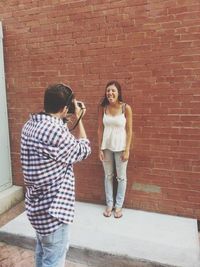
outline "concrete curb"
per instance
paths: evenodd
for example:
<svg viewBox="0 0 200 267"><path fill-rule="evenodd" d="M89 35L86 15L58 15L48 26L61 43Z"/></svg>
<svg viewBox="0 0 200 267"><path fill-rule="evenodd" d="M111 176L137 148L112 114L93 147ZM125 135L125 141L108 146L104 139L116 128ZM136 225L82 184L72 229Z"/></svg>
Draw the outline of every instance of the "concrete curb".
<svg viewBox="0 0 200 267"><path fill-rule="evenodd" d="M173 267L200 267L200 258L199 241L197 227L197 221L193 219L146 212L137 210L123 209L124 216L120 219L115 220L114 215L106 219L102 214L105 207L101 205L78 202L76 204L76 214L74 222L71 226L71 235L70 248L68 257L80 263L86 263L90 266L101 267L108 267L112 266L119 267ZM10 244L20 246L26 248L33 249L35 242L35 232L29 222L25 212L9 222L0 229L0 240Z"/></svg>
<svg viewBox="0 0 200 267"><path fill-rule="evenodd" d="M75 262L86 264L97 267L108 267L112 266L119 267L177 267L171 265L161 264L140 259L135 259L125 256L121 255L116 255L105 252L98 251L80 247L70 246L67 256L68 259ZM4 242L10 245L17 246L27 249L34 250L35 246L36 240L32 238L20 235L15 235L0 231L0 242Z"/></svg>

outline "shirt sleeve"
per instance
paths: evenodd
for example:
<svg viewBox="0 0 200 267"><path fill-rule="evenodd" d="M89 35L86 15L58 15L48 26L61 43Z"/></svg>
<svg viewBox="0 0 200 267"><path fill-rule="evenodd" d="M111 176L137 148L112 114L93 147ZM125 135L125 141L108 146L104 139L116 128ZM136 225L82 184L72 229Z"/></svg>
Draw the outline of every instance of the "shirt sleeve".
<svg viewBox="0 0 200 267"><path fill-rule="evenodd" d="M81 161L86 158L87 158L91 151L90 143L88 139L84 138L76 139L68 130L64 132L61 139L59 143L58 151L57 160L67 164L72 164Z"/></svg>

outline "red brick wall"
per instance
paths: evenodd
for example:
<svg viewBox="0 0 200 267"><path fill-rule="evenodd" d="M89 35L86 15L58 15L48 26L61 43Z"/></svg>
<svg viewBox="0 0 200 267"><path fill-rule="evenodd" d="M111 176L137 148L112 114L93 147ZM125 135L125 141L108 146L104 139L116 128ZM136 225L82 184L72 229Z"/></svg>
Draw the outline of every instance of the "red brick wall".
<svg viewBox="0 0 200 267"><path fill-rule="evenodd" d="M128 168L128 186L125 203L126 207L200 218L200 83L199 79L200 69L200 4L199 0L90 0L75 1L53 0L38 1L26 0L2 0L0 4L0 19L3 23L5 55L5 63L13 174L14 184L23 185L22 174L19 161L20 133L21 128L29 113L41 110L44 89L49 83L60 82L69 83L75 91L78 98L84 101L87 106L87 115L85 120L88 136L92 144L92 155L85 161L75 167L76 177L77 199L97 203L104 203L103 176L102 167L97 155L97 106L104 91L105 84L111 79L117 79L122 85L124 98L134 109L134 148L132 149Z"/></svg>

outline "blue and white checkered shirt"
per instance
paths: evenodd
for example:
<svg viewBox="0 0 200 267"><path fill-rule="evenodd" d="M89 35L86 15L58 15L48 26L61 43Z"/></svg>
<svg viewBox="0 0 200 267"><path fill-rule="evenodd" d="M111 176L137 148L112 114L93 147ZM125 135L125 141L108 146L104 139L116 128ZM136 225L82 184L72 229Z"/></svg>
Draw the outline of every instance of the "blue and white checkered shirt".
<svg viewBox="0 0 200 267"><path fill-rule="evenodd" d="M25 202L27 215L32 225L39 234L44 235L52 233L63 223L69 224L73 222L74 216L75 192L75 182L73 170L73 164L86 158L91 152L89 140L87 139L76 139L69 131L66 125L58 118L46 114L41 113L37 114L33 114L23 127L21 138L21 160L26 190L26 195Z"/></svg>

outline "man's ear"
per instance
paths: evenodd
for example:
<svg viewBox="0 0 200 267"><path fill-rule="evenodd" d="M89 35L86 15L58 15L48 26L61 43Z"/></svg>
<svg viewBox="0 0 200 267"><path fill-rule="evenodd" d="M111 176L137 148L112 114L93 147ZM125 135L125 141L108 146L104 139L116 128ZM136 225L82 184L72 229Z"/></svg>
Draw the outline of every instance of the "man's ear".
<svg viewBox="0 0 200 267"><path fill-rule="evenodd" d="M63 109L63 111L64 113L68 111L68 109L66 105Z"/></svg>
<svg viewBox="0 0 200 267"><path fill-rule="evenodd" d="M67 113L69 109L67 108L69 107L65 106L65 112Z"/></svg>
<svg viewBox="0 0 200 267"><path fill-rule="evenodd" d="M62 115L65 115L67 113L68 109L65 105L60 111L61 116Z"/></svg>

